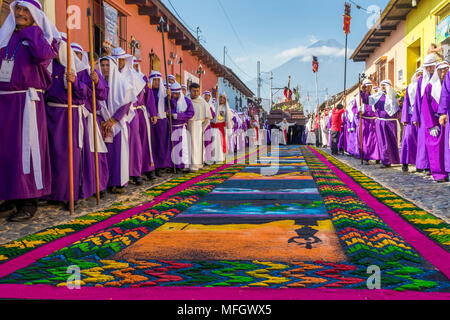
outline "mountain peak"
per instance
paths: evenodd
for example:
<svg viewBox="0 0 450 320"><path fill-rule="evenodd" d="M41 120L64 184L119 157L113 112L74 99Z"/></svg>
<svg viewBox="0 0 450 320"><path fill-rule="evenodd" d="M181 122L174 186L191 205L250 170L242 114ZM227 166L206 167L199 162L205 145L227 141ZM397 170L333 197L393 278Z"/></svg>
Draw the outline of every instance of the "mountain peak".
<svg viewBox="0 0 450 320"><path fill-rule="evenodd" d="M321 40L317 41L308 47L308 48L312 48L327 47L339 48L340 49L345 47L335 39L330 39L328 40Z"/></svg>

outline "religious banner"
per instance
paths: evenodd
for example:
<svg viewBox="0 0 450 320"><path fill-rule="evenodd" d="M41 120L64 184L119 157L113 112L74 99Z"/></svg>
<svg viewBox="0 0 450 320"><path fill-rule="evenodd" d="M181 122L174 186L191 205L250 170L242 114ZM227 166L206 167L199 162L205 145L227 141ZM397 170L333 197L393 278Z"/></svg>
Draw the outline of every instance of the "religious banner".
<svg viewBox="0 0 450 320"><path fill-rule="evenodd" d="M117 47L118 45L118 11L110 5L108 3L104 2L105 29L105 43L112 46Z"/></svg>
<svg viewBox="0 0 450 320"><path fill-rule="evenodd" d="M350 14L351 10L351 6L349 3L345 3L345 8L344 21L344 25L343 29L346 35L350 32L351 16Z"/></svg>

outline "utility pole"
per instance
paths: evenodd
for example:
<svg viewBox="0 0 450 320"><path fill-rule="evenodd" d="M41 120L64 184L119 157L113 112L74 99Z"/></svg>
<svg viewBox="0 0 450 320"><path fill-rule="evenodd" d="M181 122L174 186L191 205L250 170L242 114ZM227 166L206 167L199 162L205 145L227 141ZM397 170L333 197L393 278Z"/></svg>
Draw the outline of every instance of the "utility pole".
<svg viewBox="0 0 450 320"><path fill-rule="evenodd" d="M260 61L258 61L257 64L257 98L260 99L261 87L261 80L260 65Z"/></svg>
<svg viewBox="0 0 450 320"><path fill-rule="evenodd" d="M226 64L226 50L227 50L226 46L224 46L224 50L223 63L224 67Z"/></svg>
<svg viewBox="0 0 450 320"><path fill-rule="evenodd" d="M270 106L272 109L273 101L273 72L270 72Z"/></svg>

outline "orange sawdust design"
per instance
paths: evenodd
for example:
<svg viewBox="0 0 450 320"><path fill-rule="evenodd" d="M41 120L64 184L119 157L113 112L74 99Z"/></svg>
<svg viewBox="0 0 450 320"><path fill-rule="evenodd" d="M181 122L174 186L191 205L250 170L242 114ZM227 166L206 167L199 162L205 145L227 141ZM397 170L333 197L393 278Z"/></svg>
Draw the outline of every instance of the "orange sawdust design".
<svg viewBox="0 0 450 320"><path fill-rule="evenodd" d="M299 238L297 242L288 242L291 238L299 236L296 231L304 226L295 224L295 220L283 220L273 222L257 224L238 224L208 225L170 222L162 226L116 255L114 259L134 259L143 260L152 259L175 260L181 258L199 260L258 260L286 262L323 260L333 262L339 262L346 261L346 257L341 248L333 226L330 220L317 221L318 226L311 226L317 231L316 236L322 241L313 244L311 249L305 249L304 240Z"/></svg>

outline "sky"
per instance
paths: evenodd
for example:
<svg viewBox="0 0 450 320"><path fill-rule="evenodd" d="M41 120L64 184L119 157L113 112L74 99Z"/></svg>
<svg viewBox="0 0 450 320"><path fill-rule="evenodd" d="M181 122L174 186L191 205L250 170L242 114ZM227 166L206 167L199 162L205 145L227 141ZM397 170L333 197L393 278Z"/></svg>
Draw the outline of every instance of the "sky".
<svg viewBox="0 0 450 320"><path fill-rule="evenodd" d="M302 55L307 60L309 53L307 47L316 41L334 39L345 45L345 35L343 31L344 0L281 0L277 1L261 0L161 0L173 12L173 6L194 36L198 26L201 31L202 44L219 62L223 63L224 51L224 45L227 49L226 63L245 83L257 77L257 61L261 61L261 71L270 71L296 56ZM383 11L389 0L354 0L352 6L352 23L348 41L349 51L356 48L376 19L378 10ZM280 85L287 85L287 79L274 79L274 83ZM344 56L343 51L337 52L330 50L330 54ZM250 87L255 94L257 88ZM356 9L355 2L362 9Z"/></svg>

